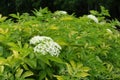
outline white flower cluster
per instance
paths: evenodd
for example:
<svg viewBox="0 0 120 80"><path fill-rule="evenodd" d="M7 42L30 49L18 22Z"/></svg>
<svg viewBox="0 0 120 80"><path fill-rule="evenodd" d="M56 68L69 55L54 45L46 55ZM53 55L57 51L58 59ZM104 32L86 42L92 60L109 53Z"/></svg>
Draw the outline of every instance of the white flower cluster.
<svg viewBox="0 0 120 80"><path fill-rule="evenodd" d="M68 13L65 11L56 11L55 14L58 15L66 15Z"/></svg>
<svg viewBox="0 0 120 80"><path fill-rule="evenodd" d="M95 22L98 23L98 19L93 15L88 15L87 17L91 19Z"/></svg>
<svg viewBox="0 0 120 80"><path fill-rule="evenodd" d="M30 40L30 44L31 44L35 45L34 50L34 52L40 53L44 55L49 53L51 56L58 56L60 52L61 48L60 45L59 45L55 42L49 37L43 36L36 36L31 39Z"/></svg>

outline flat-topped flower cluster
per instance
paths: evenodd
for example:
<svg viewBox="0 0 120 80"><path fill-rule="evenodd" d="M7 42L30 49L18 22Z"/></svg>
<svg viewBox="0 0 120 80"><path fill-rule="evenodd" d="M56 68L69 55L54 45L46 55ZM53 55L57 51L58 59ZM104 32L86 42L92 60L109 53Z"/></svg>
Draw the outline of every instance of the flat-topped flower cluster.
<svg viewBox="0 0 120 80"><path fill-rule="evenodd" d="M61 46L55 42L49 37L43 36L34 36L34 37L30 39L30 44L31 44L35 45L34 50L35 53L40 53L44 55L49 54L52 56L59 56L60 50L61 50Z"/></svg>
<svg viewBox="0 0 120 80"><path fill-rule="evenodd" d="M90 14L90 15L87 16L87 17L97 23L99 22L96 16Z"/></svg>

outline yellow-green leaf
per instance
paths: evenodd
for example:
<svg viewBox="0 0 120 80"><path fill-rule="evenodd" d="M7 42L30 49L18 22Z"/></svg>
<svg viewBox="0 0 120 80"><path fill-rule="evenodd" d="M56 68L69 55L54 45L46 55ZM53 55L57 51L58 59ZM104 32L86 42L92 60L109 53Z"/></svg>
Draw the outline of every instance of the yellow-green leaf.
<svg viewBox="0 0 120 80"><path fill-rule="evenodd" d="M68 21L73 20L73 17L69 16L65 16L67 17L63 17L59 20L64 21Z"/></svg>
<svg viewBox="0 0 120 80"><path fill-rule="evenodd" d="M19 78L22 74L23 73L23 69L18 68L16 72L15 77Z"/></svg>
<svg viewBox="0 0 120 80"><path fill-rule="evenodd" d="M84 67L83 66L82 71L87 72L91 69L88 67Z"/></svg>
<svg viewBox="0 0 120 80"><path fill-rule="evenodd" d="M73 71L71 66L69 65L71 64L66 63L68 73L71 75L72 75Z"/></svg>
<svg viewBox="0 0 120 80"><path fill-rule="evenodd" d="M76 68L78 69L82 69L80 68L83 67L83 64L81 63L77 63L77 64Z"/></svg>
<svg viewBox="0 0 120 80"><path fill-rule="evenodd" d="M0 58L0 65L5 63L6 61L7 60L1 57Z"/></svg>
<svg viewBox="0 0 120 80"><path fill-rule="evenodd" d="M33 75L33 72L31 71L27 71L21 76L24 78L28 77Z"/></svg>
<svg viewBox="0 0 120 80"><path fill-rule="evenodd" d="M13 50L13 54L16 59L17 57L18 59L19 55L18 51Z"/></svg>
<svg viewBox="0 0 120 80"><path fill-rule="evenodd" d="M76 65L74 61L70 61L71 67L72 65L73 70L76 70Z"/></svg>
<svg viewBox="0 0 120 80"><path fill-rule="evenodd" d="M57 78L57 80L64 80L62 76L55 75L53 76Z"/></svg>
<svg viewBox="0 0 120 80"><path fill-rule="evenodd" d="M58 27L54 25L52 25L48 28L50 29L53 30L58 30Z"/></svg>
<svg viewBox="0 0 120 80"><path fill-rule="evenodd" d="M78 73L74 76L77 77L85 77L89 76L89 74L84 72L80 73Z"/></svg>
<svg viewBox="0 0 120 80"><path fill-rule="evenodd" d="M4 69L4 66L0 66L0 74L3 73Z"/></svg>

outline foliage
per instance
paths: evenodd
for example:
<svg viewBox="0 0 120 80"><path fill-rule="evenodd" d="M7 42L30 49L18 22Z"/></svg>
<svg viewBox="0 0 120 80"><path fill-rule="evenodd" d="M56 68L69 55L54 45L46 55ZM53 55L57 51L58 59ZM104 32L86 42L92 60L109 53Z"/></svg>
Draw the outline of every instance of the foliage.
<svg viewBox="0 0 120 80"><path fill-rule="evenodd" d="M108 15L108 11L103 8L101 8L103 12L91 11L90 15L94 15L98 20L98 23L94 22L95 21L87 17L87 15L77 18L73 15L63 14L58 14L58 11L54 13L51 12L46 8L42 9L33 11L34 15L30 16L27 12L21 15L19 13L9 15L14 18L8 19L6 21L5 17L0 17L0 79L3 80L57 80L108 80L108 79L112 80L116 80L120 79L120 57L120 32L116 29L115 25L118 25L119 21L115 20L110 21L106 21L104 17ZM44 55L34 52L33 45L30 44L30 39L35 36L46 36L51 38L52 39L62 47L62 49L58 57L49 55L49 54Z"/></svg>
<svg viewBox="0 0 120 80"><path fill-rule="evenodd" d="M74 62L75 61L70 61L70 64L66 63L67 69L68 70L63 70L62 75L62 76L55 75L55 77L59 80L79 80L85 77L89 76L88 71L91 69L88 67L83 67L83 64Z"/></svg>

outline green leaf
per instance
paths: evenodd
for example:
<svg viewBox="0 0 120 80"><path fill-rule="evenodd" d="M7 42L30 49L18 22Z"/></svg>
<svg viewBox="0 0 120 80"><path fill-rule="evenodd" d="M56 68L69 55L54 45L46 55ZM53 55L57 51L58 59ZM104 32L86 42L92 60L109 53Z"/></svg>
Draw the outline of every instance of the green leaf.
<svg viewBox="0 0 120 80"><path fill-rule="evenodd" d="M0 65L4 65L2 64L6 63L6 59L2 57L0 57Z"/></svg>
<svg viewBox="0 0 120 80"><path fill-rule="evenodd" d="M26 58L22 60L32 68L35 69L37 65L37 63L36 59L30 59Z"/></svg>
<svg viewBox="0 0 120 80"><path fill-rule="evenodd" d="M21 41L17 41L19 48L22 48L22 44Z"/></svg>
<svg viewBox="0 0 120 80"><path fill-rule="evenodd" d="M91 69L88 67L82 67L82 71L87 72Z"/></svg>
<svg viewBox="0 0 120 80"><path fill-rule="evenodd" d="M46 76L46 72L45 71L41 71L39 74L39 80L43 80Z"/></svg>
<svg viewBox="0 0 120 80"><path fill-rule="evenodd" d="M48 54L47 58L50 60L55 62L64 64L64 63L59 57L49 56Z"/></svg>
<svg viewBox="0 0 120 80"><path fill-rule="evenodd" d="M1 75L4 71L4 66L1 66L0 64L0 73Z"/></svg>
<svg viewBox="0 0 120 80"><path fill-rule="evenodd" d="M18 13L16 14L10 14L11 17L18 19L20 19L20 14Z"/></svg>
<svg viewBox="0 0 120 80"><path fill-rule="evenodd" d="M20 58L18 51L13 50L14 59L15 58Z"/></svg>
<svg viewBox="0 0 120 80"><path fill-rule="evenodd" d="M23 73L22 77L24 78L34 75L32 71L25 71L27 72Z"/></svg>
<svg viewBox="0 0 120 80"><path fill-rule="evenodd" d="M74 61L70 61L71 67L74 69L72 70L76 70L77 65L76 65Z"/></svg>
<svg viewBox="0 0 120 80"><path fill-rule="evenodd" d="M67 63L66 64L68 73L71 75L72 75L73 71L71 65Z"/></svg>
<svg viewBox="0 0 120 80"><path fill-rule="evenodd" d="M10 42L6 44L12 48L9 49L14 50L12 49L16 50L17 49L18 50L19 49L18 45L12 42Z"/></svg>
<svg viewBox="0 0 120 80"><path fill-rule="evenodd" d="M39 54L38 53L36 57L38 57L36 58L42 61L48 65L50 65L48 58L44 55Z"/></svg>
<svg viewBox="0 0 120 80"><path fill-rule="evenodd" d="M34 80L36 79L28 78L26 79L24 80Z"/></svg>
<svg viewBox="0 0 120 80"><path fill-rule="evenodd" d="M4 47L0 46L0 57L3 53L3 48Z"/></svg>
<svg viewBox="0 0 120 80"><path fill-rule="evenodd" d="M48 80L47 76L45 79L46 80Z"/></svg>
<svg viewBox="0 0 120 80"><path fill-rule="evenodd" d="M7 17L1 17L2 15L0 13L0 22L1 22L5 21Z"/></svg>
<svg viewBox="0 0 120 80"><path fill-rule="evenodd" d="M83 67L83 64L81 63L77 63L77 64L76 68L78 69L82 69L80 68Z"/></svg>
<svg viewBox="0 0 120 80"><path fill-rule="evenodd" d="M82 73L78 73L74 76L80 78L81 77L85 77L89 76L89 74L84 72L80 72Z"/></svg>
<svg viewBox="0 0 120 80"><path fill-rule="evenodd" d="M57 80L63 80L65 79L61 76L55 75L53 76L57 78Z"/></svg>
<svg viewBox="0 0 120 80"><path fill-rule="evenodd" d="M22 73L23 73L23 69L18 68L16 72L15 77L17 78L21 77Z"/></svg>
<svg viewBox="0 0 120 80"><path fill-rule="evenodd" d="M28 64L24 64L22 65L25 70L29 70L28 66L26 65Z"/></svg>

